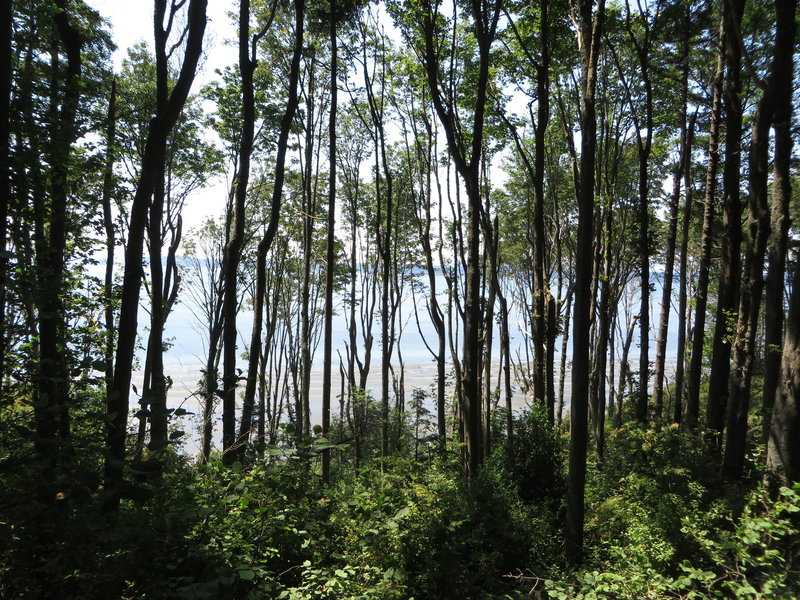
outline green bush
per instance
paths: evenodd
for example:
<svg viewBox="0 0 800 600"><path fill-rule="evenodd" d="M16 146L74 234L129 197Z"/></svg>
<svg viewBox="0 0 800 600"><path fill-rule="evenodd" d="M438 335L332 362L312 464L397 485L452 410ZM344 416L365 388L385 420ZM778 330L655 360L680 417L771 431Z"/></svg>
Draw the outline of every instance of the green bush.
<svg viewBox="0 0 800 600"><path fill-rule="evenodd" d="M545 410L541 405L535 405L514 418L513 425L513 437L506 443L504 466L517 488L520 498L529 503L547 501L562 502L566 489L565 462L565 445L557 430L549 424Z"/></svg>

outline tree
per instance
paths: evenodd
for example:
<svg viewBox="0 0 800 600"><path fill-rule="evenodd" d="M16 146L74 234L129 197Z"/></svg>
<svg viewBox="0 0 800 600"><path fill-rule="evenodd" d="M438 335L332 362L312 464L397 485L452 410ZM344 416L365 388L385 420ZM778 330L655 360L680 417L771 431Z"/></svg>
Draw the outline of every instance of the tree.
<svg viewBox="0 0 800 600"><path fill-rule="evenodd" d="M105 464L105 485L110 495L110 508L117 508L120 497L126 446L129 389L137 329L137 317L141 279L141 267L144 239L151 196L154 192L161 166L165 160L167 139L178 119L188 96L202 50L202 42L205 29L207 0L190 0L188 7L184 57L178 77L161 111L154 116L149 125L139 178L131 207L118 329L119 333L115 362L114 382L107 404L107 445L110 452ZM156 21L157 15L163 15L164 0L155 0L154 28L163 28L165 23ZM170 15L174 14L182 4L170 4Z"/></svg>
<svg viewBox="0 0 800 600"><path fill-rule="evenodd" d="M794 73L793 53L787 49L793 47L796 37L796 0L777 2L777 27L773 68L775 103L774 121L775 139L774 169L772 193L773 211L773 238L771 246L769 278L783 275L781 251L785 252L789 202L792 194L790 162L793 145L791 133L793 77L785 77L786 73ZM795 267L781 358L781 373L775 389L774 405L769 423L769 436L767 440L767 467L779 482L800 482L800 389L800 268ZM764 393L770 393L774 383L765 381ZM771 327L775 327L777 319L769 319ZM773 290L767 301L776 299ZM774 352L768 345L767 357ZM766 409L771 408L765 395Z"/></svg>
<svg viewBox="0 0 800 600"><path fill-rule="evenodd" d="M0 116L0 152L0 397L3 397L3 390L7 373L6 367L7 335L8 337L6 315L8 278L7 274L9 259L7 252L8 221L11 189L10 134L10 105L13 67L12 60L12 11L11 2L6 2L0 10L0 38L3 42L0 46Z"/></svg>
<svg viewBox="0 0 800 600"><path fill-rule="evenodd" d="M69 158L78 135L77 122L80 98L80 79L82 75L82 57L85 38L74 22L75 17L67 8L65 0L60 0L51 14L57 37L53 42L60 44L66 57L65 76L62 90L55 86L51 89L54 111L49 144L44 148L49 166L49 202L34 207L38 217L49 223L45 228L43 223L35 227L34 240L36 252L37 292L34 297L39 317L39 369L38 396L35 406L37 433L41 439L40 450L51 449L49 460L55 460L52 444L58 435L63 441L70 436L69 412L67 406L69 390L68 360L62 350L66 345L66 321L63 297L65 277L66 248L68 232Z"/></svg>
<svg viewBox="0 0 800 600"><path fill-rule="evenodd" d="M584 0L571 8L575 11L574 19L578 25L578 46L580 51L581 71L580 87L581 95L581 145L578 208L578 241L575 266L575 290L573 331L572 389L566 527L566 556L573 563L578 562L583 551L584 497L586 470L588 405L589 397L589 343L592 266L592 251L594 199L594 179L596 144L596 128L595 95L597 79L597 68L605 11L605 1L599 0L596 9L592 0Z"/></svg>
<svg viewBox="0 0 800 600"><path fill-rule="evenodd" d="M266 269L267 257L278 229L283 193L289 137L298 106L298 91L304 34L304 21L305 5L302 0L295 3L294 46L290 66L287 102L281 119L276 149L275 167L269 221L263 237L258 244L256 264L256 285L254 303L254 320L251 337L247 384L245 390L240 431L239 436L242 441L250 434L255 395L256 371L260 354L258 350L261 340L262 322L267 284L266 279Z"/></svg>
<svg viewBox="0 0 800 600"><path fill-rule="evenodd" d="M687 387L686 413L683 426L690 431L694 431L698 425L700 410L700 388L702 373L706 315L712 246L713 242L713 230L719 161L719 144L722 113L722 98L726 57L724 49L726 45L726 31L723 20L720 20L716 67L712 82L711 110L708 149L708 159L706 165L706 180L701 237L701 254L699 260L699 271L697 280L694 328L691 345L690 362Z"/></svg>
<svg viewBox="0 0 800 600"><path fill-rule="evenodd" d="M742 120L742 50L740 35L744 6L744 0L724 0L723 5L723 24L725 31L725 64L726 72L723 95L725 118L725 156L723 166L723 177L722 220L724 233L721 245L720 275L708 396L707 425L715 439L720 444L728 401L731 348L731 331L735 324L733 317L738 306L741 275L741 258L740 251L742 235L741 220L742 211L740 193Z"/></svg>
<svg viewBox="0 0 800 600"><path fill-rule="evenodd" d="M463 434L466 450L464 468L469 477L475 475L482 461L480 362L481 350L480 332L482 320L480 296L481 285L480 262L482 195L480 182L484 147L484 125L490 80L490 52L497 33L501 2L480 1L470 3L471 31L477 50L477 71L474 87L470 90L473 100L470 104L471 120L470 135L466 136L460 126L461 116L454 100L456 90L452 89L452 81L444 78L441 49L447 48L447 36L444 19L439 3L422 2L418 4L408 3L403 6L410 12L402 24L402 29L422 58L431 95L431 100L445 133L450 154L458 173L465 185L467 195L466 254L466 292L464 303L462 365L460 381L460 407L463 423Z"/></svg>

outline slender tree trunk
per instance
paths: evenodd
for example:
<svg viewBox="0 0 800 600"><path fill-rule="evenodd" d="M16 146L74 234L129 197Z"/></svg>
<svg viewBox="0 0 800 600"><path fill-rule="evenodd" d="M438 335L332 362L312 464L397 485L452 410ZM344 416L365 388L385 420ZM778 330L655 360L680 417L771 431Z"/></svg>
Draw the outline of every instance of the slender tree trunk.
<svg viewBox="0 0 800 600"><path fill-rule="evenodd" d="M484 280L488 282L488 297L486 301L484 337L485 343L483 366L483 389L482 393L483 401L483 440L484 460L488 459L491 454L491 415L492 389L491 384L494 314L494 310L497 299L497 291L499 287L498 266L498 245L499 225L497 217L493 224L488 222L489 209L487 200L487 205L485 209L486 219L484 219L487 231L485 235L490 273L484 276Z"/></svg>
<svg viewBox="0 0 800 600"><path fill-rule="evenodd" d="M484 138L484 120L488 95L490 50L495 37L500 10L499 2L492 7L476 0L471 6L479 57L477 79L474 91L474 111L472 117L472 137L468 157L464 139L460 139L453 106L447 105L440 86L439 53L435 38L436 13L431 9L425 13L423 21L425 67L433 104L446 135L451 157L467 189L467 219L464 314L463 338L460 385L460 407L464 425L462 430L465 444L465 471L469 477L475 476L482 462L483 452L481 445L480 361L482 353L480 338L482 313L480 303L481 278L480 269L480 241L481 201L480 178Z"/></svg>
<svg viewBox="0 0 800 600"><path fill-rule="evenodd" d="M685 35L682 54L683 69L681 87L681 107L679 117L680 138L678 155L673 178L673 189L671 194L664 278L662 285L661 310L656 346L656 359L654 377L653 401L656 421L660 422L662 418L667 341L669 328L674 270L678 225L681 186L687 161L687 123L688 73L688 39L689 31L688 24L684 23Z"/></svg>
<svg viewBox="0 0 800 600"><path fill-rule="evenodd" d="M338 79L337 66L337 31L336 0L330 0L330 15L331 70L330 79L331 106L329 120L329 177L326 252L326 277L324 327L324 349L322 395L322 434L327 438L330 425L331 403L332 322L333 310L333 293L335 262L334 233L335 227L336 177L336 123ZM322 454L322 479L326 484L330 480L330 450L325 450Z"/></svg>
<svg viewBox="0 0 800 600"><path fill-rule="evenodd" d="M513 438L513 409L512 404L513 394L511 382L511 350L510 346L509 315L508 303L502 290L502 286L498 285L497 294L500 305L501 325L501 363L500 367L502 371L506 413L505 415L506 425L506 432L509 443Z"/></svg>
<svg viewBox="0 0 800 600"><path fill-rule="evenodd" d="M720 278L708 396L707 425L716 442L720 444L728 401L731 351L731 330L736 324L731 320L738 306L740 292L741 266L740 250L742 237L741 218L742 210L740 196L742 120L742 47L739 39L745 0L726 0L723 4L723 17L727 33L725 48L727 72L723 96L725 112L725 157L723 171L723 232L721 244Z"/></svg>
<svg viewBox="0 0 800 600"><path fill-rule="evenodd" d="M213 416L214 400L217 394L219 358L219 343L222 332L222 321L220 317L209 330L209 345L205 368L203 391L203 416L201 462L206 465L210 457L213 431Z"/></svg>
<svg viewBox="0 0 800 600"><path fill-rule="evenodd" d="M250 173L250 162L254 140L255 118L253 75L256 66L254 58L250 56L250 0L239 0L239 31L238 35L239 67L241 82L241 110L242 126L238 152L238 170L233 182L234 205L230 233L225 249L223 261L224 294L223 299L223 384L222 393L223 415L223 463L232 464L240 454L235 450L238 446L236 432L236 391L239 378L236 365L238 288L238 273L241 253L244 243L245 209ZM255 377L255 373L248 372L248 378ZM250 347L251 352L258 353L258 349ZM252 404L249 411L252 415Z"/></svg>
<svg viewBox="0 0 800 600"><path fill-rule="evenodd" d="M623 346L623 350L620 362L620 373L617 394L618 394L617 401L618 408L614 426L620 428L623 418L623 409L625 397L631 377L631 373L629 359L629 354L633 339L637 322L639 317L638 315L634 315L629 324Z"/></svg>
<svg viewBox="0 0 800 600"><path fill-rule="evenodd" d="M314 134L316 114L314 104L317 100L316 91L315 67L313 61L309 64L308 107L305 126L305 146L304 151L305 163L303 167L303 190L302 209L303 213L302 268L302 277L300 297L300 365L301 385L296 407L297 439L301 441L311 433L309 408L310 374L312 365L310 307L312 246L314 234L314 216L316 212L316 199L312 181L314 149Z"/></svg>
<svg viewBox="0 0 800 600"><path fill-rule="evenodd" d="M597 333L595 341L594 369L591 377L590 400L589 409L594 428L594 435L596 446L596 453L599 460L603 460L605 436L606 372L610 330L613 321L611 313L611 268L612 258L611 253L612 211L610 205L603 208L603 251L597 253L603 256L602 266L603 270L602 277L596 277L600 280L600 298L598 308L598 316Z"/></svg>
<svg viewBox="0 0 800 600"><path fill-rule="evenodd" d="M713 230L718 167L720 158L719 151L719 143L722 108L722 90L724 81L726 34L723 18L720 23L719 48L716 69L712 87L712 97L704 205L701 239L701 251L697 281L694 326L687 389L687 401L684 427L689 431L694 431L698 426L700 407L700 390L703 362L703 351L705 339L706 307L707 309L710 264L713 241Z"/></svg>
<svg viewBox="0 0 800 600"><path fill-rule="evenodd" d="M162 260L163 239L162 224L166 193L166 160L157 166L157 173L150 205L147 229L150 264L150 328L147 347L147 358L149 365L149 376L143 386L142 397L142 411L149 409L150 435L149 450L161 450L167 443L167 429L166 384L164 373L163 356L163 333L165 318L163 290L164 278ZM167 42L169 31L164 29L164 21L167 10L167 2L157 2L154 17L154 30L156 70L156 114L160 113L165 107L168 97L168 75Z"/></svg>
<svg viewBox="0 0 800 600"><path fill-rule="evenodd" d="M639 241L641 286L640 293L640 337L639 386L636 409L637 420L641 423L646 423L648 419L649 384L650 302L650 270L649 183L649 163L651 154L653 129L652 90L649 75L649 61L648 50L644 49L640 54L640 61L646 89L646 115L645 122L646 132L644 142L640 141L639 162Z"/></svg>
<svg viewBox="0 0 800 600"><path fill-rule="evenodd" d="M13 23L11 1L3 3L0 9L0 406L6 405L6 398L3 392L6 375L6 354L8 342L7 319L6 315L8 280L8 265L7 246L9 205L11 201L11 182L12 172L10 156L10 135L11 129L10 118L12 75L12 29Z"/></svg>
<svg viewBox="0 0 800 600"><path fill-rule="evenodd" d="M691 158L694 141L694 132L696 117L696 112L691 121L689 128L684 156L685 163L684 170L684 181L685 197L681 235L679 266L680 277L679 282L678 332L675 383L675 403L672 421L678 424L682 423L684 408L683 399L686 394L684 385L686 362L687 338L687 318L688 296L687 292L688 280L688 244L692 217L693 197L693 190L691 168L692 162Z"/></svg>
<svg viewBox="0 0 800 600"><path fill-rule="evenodd" d="M537 65L537 125L535 131L535 153L533 187L534 191L533 223L534 293L535 326L534 331L534 395L536 401L547 407L548 421L553 425L555 408L547 394L546 374L547 318L546 320L547 299L551 295L545 260L545 237L544 216L545 194L544 184L546 136L549 119L549 81L550 59L549 36L549 0L541 0L540 5L540 59Z"/></svg>
<svg viewBox="0 0 800 600"><path fill-rule="evenodd" d="M104 280L104 297L105 307L104 316L105 336L104 355L106 395L110 394L113 382L113 375L114 343L115 335L113 277L115 250L116 243L112 209L113 177L113 170L116 153L116 100L117 94L116 79L113 79L109 101L106 129L106 151L104 171L102 202L103 208L103 222L106 235L106 260Z"/></svg>
<svg viewBox="0 0 800 600"><path fill-rule="evenodd" d="M572 312L572 305L574 294L574 286L570 286L567 292L565 311L563 318L564 322L562 334L561 361L560 367L559 388L557 418L556 423L560 426L562 422L564 405L564 398L565 384L567 373L567 349L569 341L570 331L570 324Z"/></svg>
<svg viewBox="0 0 800 600"><path fill-rule="evenodd" d="M439 447L442 452L446 447L446 330L443 316L437 295L436 271L433 260L433 251L430 240L431 224L432 220L431 209L431 184L432 152L433 144L429 144L426 153L426 173L427 185L421 202L424 212L417 220L428 278L429 293L428 298L428 309L432 323L437 335L437 350L435 359L437 367L437 394L436 398L437 414L437 428ZM426 118L425 124L428 136L431 140L432 128Z"/></svg>
<svg viewBox="0 0 800 600"><path fill-rule="evenodd" d="M261 339L267 282L266 271L267 256L275 237L283 195L283 185L285 178L285 163L290 131L298 105L298 93L300 62L302 51L304 16L304 2L295 2L295 42L289 76L289 84L287 104L281 119L275 161L275 174L272 193L270 219L266 231L257 248L256 277L256 285L254 299L254 320L251 332L250 346L251 350L248 363L248 376L243 401L243 408L239 434L240 441L247 441L252 427L257 379L255 375L259 363ZM275 321L273 317L271 329L274 333ZM251 52L255 53L255 39ZM251 63L255 65L254 57L250 57ZM259 437L263 437L260 429Z"/></svg>
<svg viewBox="0 0 800 600"><path fill-rule="evenodd" d="M581 149L575 284L573 341L572 390L566 525L566 557L571 564L578 563L583 553L584 505L588 427L589 377L589 344L592 268L592 253L596 140L595 94L598 57L605 10L605 0L600 0L595 12L593 0L583 0L580 4L579 26L578 31L582 70L581 83Z"/></svg>

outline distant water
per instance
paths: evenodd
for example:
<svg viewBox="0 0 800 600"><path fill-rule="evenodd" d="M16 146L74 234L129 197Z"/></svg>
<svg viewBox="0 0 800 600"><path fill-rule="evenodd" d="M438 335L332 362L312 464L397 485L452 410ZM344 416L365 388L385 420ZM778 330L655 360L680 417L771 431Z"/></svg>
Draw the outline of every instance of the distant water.
<svg viewBox="0 0 800 600"><path fill-rule="evenodd" d="M164 338L171 344L164 357L166 374L174 381L169 393L169 405L174 408L180 406L200 415L201 407L194 393L197 389L206 346L203 329L196 316L197 308L187 301L176 303L166 325ZM414 295L419 304L418 323L413 314L414 300L409 292L401 305L399 326L403 328L398 342L406 367L406 393L409 400L414 387L429 388L435 384L435 363L424 342L423 336L435 347L435 331L423 302L427 292L427 279L420 276L420 289ZM341 296L336 296L333 326L333 396L339 393L340 385L337 350L345 357L345 343L348 339L346 309ZM616 334L616 357L618 361L628 320L638 311L638 291L635 280L619 304L620 328ZM518 308L509 294L510 308L511 350L514 360L525 360L526 325L522 323ZM379 397L380 373L380 318L376 313L373 330L372 368L369 386L375 398ZM312 373L312 421L318 421L322 379L321 348L317 348ZM651 298L650 360L655 361L655 331L660 315L661 281L656 277ZM252 311L242 309L237 320L239 339L237 354L241 356L249 342L253 318ZM673 303L670 333L667 344L668 378L672 377L677 346L676 315ZM184 424L188 435L185 449L190 454L197 451L198 437L194 432L196 424L190 420ZM632 369L637 372L638 354L638 328L628 356ZM142 308L139 315L139 336L145 336L149 321L148 313ZM522 407L526 400L516 384L513 405ZM556 386L559 374L561 342L561 337L556 341ZM499 324L495 324L494 353L495 361L499 356ZM569 406L571 376L567 374L565 390L565 407ZM135 373L133 383L141 392L141 373ZM439 274L437 284L439 290L446 289L444 278ZM131 394L132 410L138 405L139 395ZM399 371L396 349L392 365ZM446 305L446 294L441 294L439 299L442 306ZM567 348L567 361L571 358L571 339ZM139 362L143 365L143 351L139 350ZM241 359L239 367L245 369L246 363ZM493 370L496 375L499 368L498 364ZM333 398L334 406L338 406L338 400ZM102 264L97 267L99 273L103 268ZM616 364L616 378L620 371Z"/></svg>

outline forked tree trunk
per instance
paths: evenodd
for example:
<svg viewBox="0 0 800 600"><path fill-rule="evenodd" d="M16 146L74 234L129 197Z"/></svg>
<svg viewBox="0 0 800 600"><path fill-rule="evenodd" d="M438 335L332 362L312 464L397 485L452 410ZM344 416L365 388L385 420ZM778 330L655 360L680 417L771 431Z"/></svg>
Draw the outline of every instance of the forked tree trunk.
<svg viewBox="0 0 800 600"><path fill-rule="evenodd" d="M500 11L500 3L477 1L470 4L478 51L478 70L474 98L471 128L472 138L470 143L460 137L455 117L455 107L450 105L441 87L439 67L440 52L436 40L435 24L438 20L438 12L432 7L423 15L424 62L433 104L446 135L451 157L460 176L464 181L467 190L466 287L464 302L464 321L459 401L463 425L462 429L465 445L464 469L469 478L476 475L483 458L481 430L480 374L481 350L480 337L482 314L480 303L480 244L481 198L480 177L484 138L484 120L488 95L490 50L495 38Z"/></svg>
<svg viewBox="0 0 800 600"><path fill-rule="evenodd" d="M165 160L167 138L175 125L188 96L202 50L202 44L206 23L207 0L190 0L188 11L186 43L184 58L178 78L161 113L154 116L149 126L139 179L130 213L130 223L125 258L125 269L118 329L119 333L116 356L113 388L108 400L107 445L109 452L105 465L105 485L110 497L109 507L115 509L118 505L125 455L130 381L137 330L137 318L141 278L141 267L144 237L150 200L155 186L159 168Z"/></svg>
<svg viewBox="0 0 800 600"><path fill-rule="evenodd" d="M248 375L243 400L243 408L239 431L239 439L243 444L249 438L253 424L253 414L257 384L256 374L259 364L263 317L267 287L266 263L268 254L275 237L282 203L286 156L290 131L298 105L298 92L300 65L304 32L304 0L298 0L294 3L295 11L295 41L290 69L287 105L281 118L276 150L275 167L270 212L270 219L265 233L257 246L256 281L253 312L254 318L250 341L250 354L248 362ZM250 64L255 67L256 38L252 41ZM263 426L259 427L259 438L263 438ZM249 40L249 33L245 32L244 36ZM272 332L275 323L273 318L272 323ZM278 300L274 298L273 305Z"/></svg>
<svg viewBox="0 0 800 600"><path fill-rule="evenodd" d="M795 267L785 336L783 342L781 368L770 423L767 456L767 469L773 475L772 483L791 483L800 481L800 268ZM773 190L773 204L781 232L773 238L773 248L777 251L781 246L786 247L786 224L791 193L791 159L793 143L791 132L793 77L779 77L776 82L775 143ZM776 73L793 73L793 59L792 52L777 53L777 48L791 48L796 35L796 26L794 18L797 8L797 0L778 3L778 27L776 41L776 59L783 62L782 66L776 65ZM778 276L783 260L775 256L775 274L770 269L770 276ZM774 312L782 301L771 307ZM782 285L783 276L780 281L775 287Z"/></svg>

